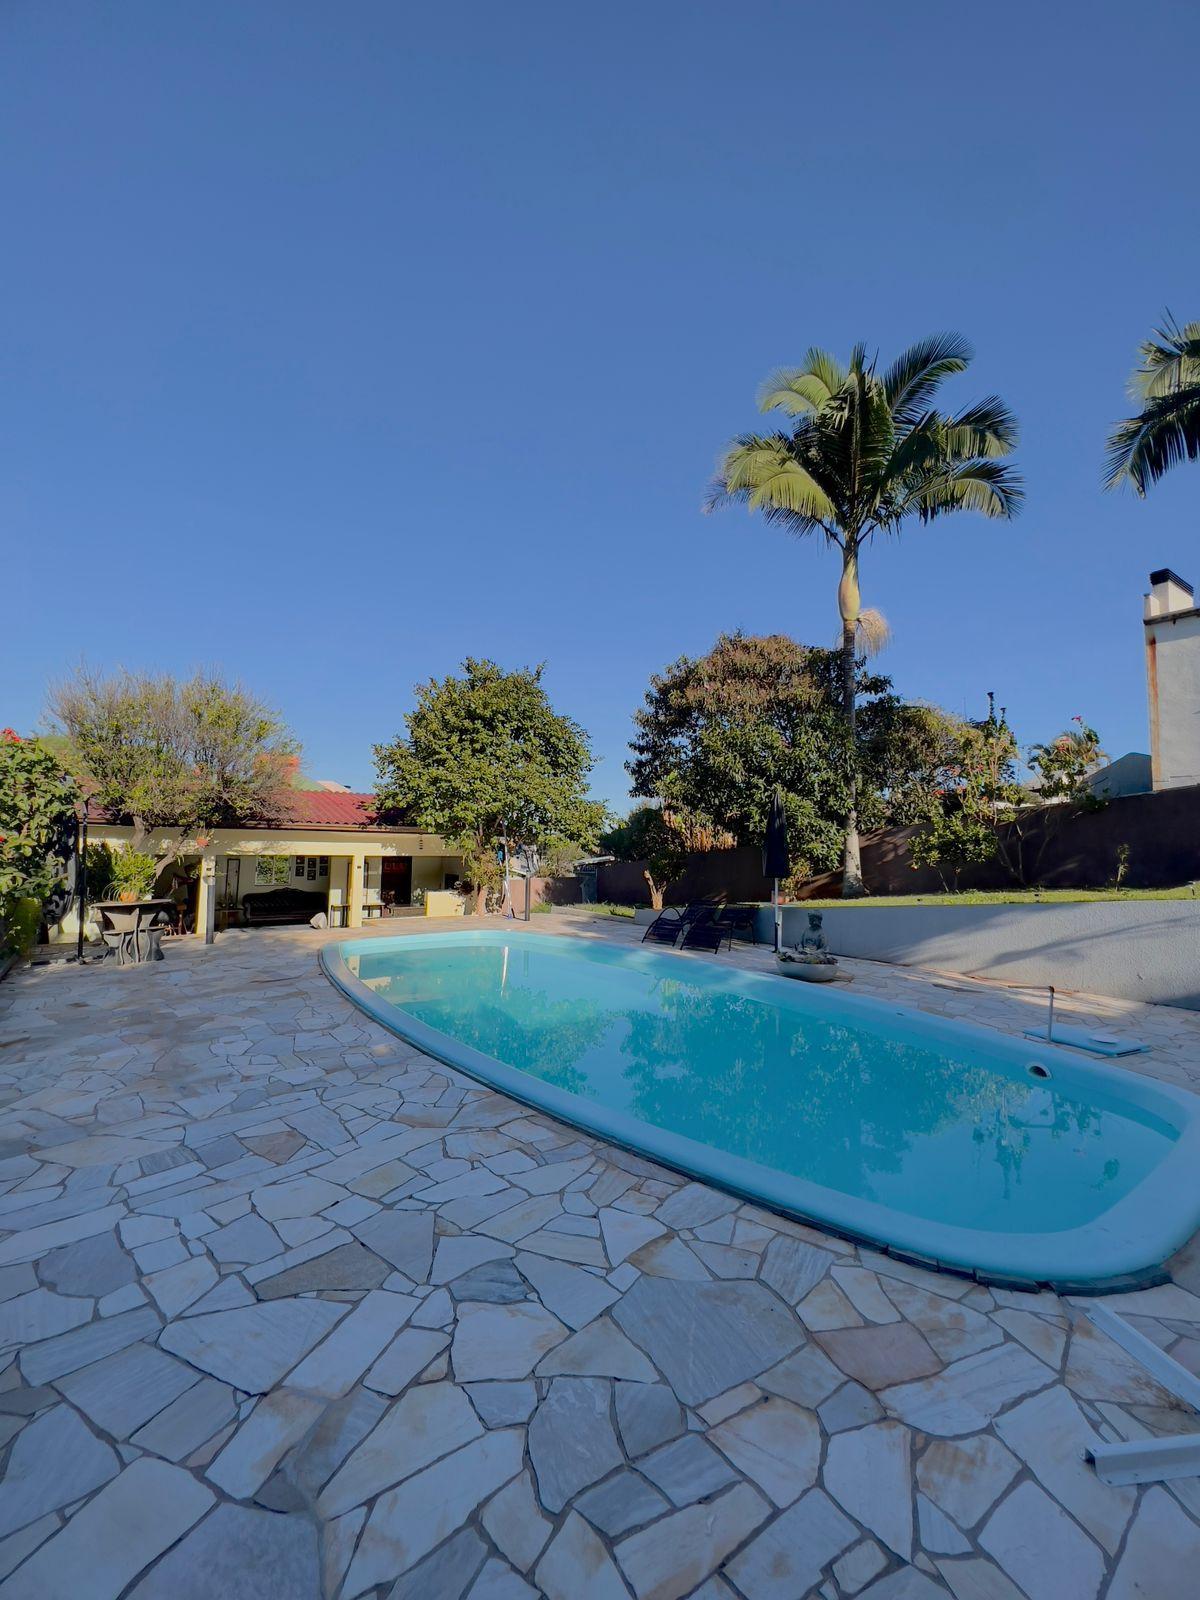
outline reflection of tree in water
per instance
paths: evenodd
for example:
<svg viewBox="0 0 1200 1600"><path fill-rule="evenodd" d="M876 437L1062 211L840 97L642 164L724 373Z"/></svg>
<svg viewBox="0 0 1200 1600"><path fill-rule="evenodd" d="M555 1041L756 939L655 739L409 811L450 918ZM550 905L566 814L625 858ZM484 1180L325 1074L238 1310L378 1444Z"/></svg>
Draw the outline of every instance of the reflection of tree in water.
<svg viewBox="0 0 1200 1600"><path fill-rule="evenodd" d="M632 1109L648 1121L681 1129L708 1144L788 1171L792 1130L803 1129L805 1152L803 1176L828 1186L870 1194L869 1175L900 1172L913 1133L930 1133L956 1118L950 1091L957 1072L934 1058L932 1071L910 1072L909 1049L734 994L710 994L668 983L658 990L662 1014L634 1013L623 1049L630 1062L625 1079L636 1086ZM727 1048L715 1062L713 1045L719 1039Z"/></svg>
<svg viewBox="0 0 1200 1600"><path fill-rule="evenodd" d="M610 1010L588 1002L550 997L542 990L528 987L524 980L502 983L502 950L484 946L448 968L443 960L409 964L392 979L386 995L389 1002L494 1059L530 1072L550 1084L581 1096L590 1094L588 1077L575 1063L599 1042L614 1021Z"/></svg>
<svg viewBox="0 0 1200 1600"><path fill-rule="evenodd" d="M1102 1117L1095 1109L923 1048L727 993L712 994L666 980L657 990L661 1013L632 1012L622 1050L630 1062L624 1076L635 1091L630 1110L651 1123L683 1131L712 1146L785 1170L795 1170L794 1129L803 1131L803 1177L843 1191L872 1195L872 1178L900 1173L916 1139L965 1122L972 1127L981 1165L992 1160L1002 1173L1005 1196L1018 1176L1035 1128L1058 1140L1071 1133L1100 1137ZM1117 1164L1107 1164L1100 1185L1116 1176Z"/></svg>
<svg viewBox="0 0 1200 1600"><path fill-rule="evenodd" d="M1093 1105L1065 1098L1044 1087L1033 1088L986 1071L966 1069L964 1086L955 1098L963 1119L973 1122L972 1139L981 1152L990 1151L990 1159L1003 1175L1003 1192L1006 1199L1012 1194L1012 1180L1019 1180L1023 1160L1032 1147L1034 1132L1061 1146L1063 1139L1101 1141L1107 1136L1102 1112ZM1114 1156L1102 1163L1093 1187L1099 1193L1119 1176L1121 1162Z"/></svg>
<svg viewBox="0 0 1200 1600"><path fill-rule="evenodd" d="M934 1050L775 1006L734 992L711 991L667 977L628 1007L616 1007L611 992L600 1001L550 994L516 956L506 983L502 949L485 947L460 951L452 968L431 954L388 978L387 999L474 1048L576 1095L598 1097L584 1059L610 1034L625 1063L623 1078L630 1112L645 1121L768 1166L797 1172L797 1134L804 1147L800 1176L836 1189L872 1197L877 1179L902 1174L915 1142L962 1124L970 1128L980 1182L989 1189L999 1173L1003 1196L1010 1198L1036 1140L1103 1139L1104 1114L1094 1106L1062 1098L1047 1086L1022 1083ZM1115 1181L1121 1166L1115 1158L1096 1166L1096 1190Z"/></svg>

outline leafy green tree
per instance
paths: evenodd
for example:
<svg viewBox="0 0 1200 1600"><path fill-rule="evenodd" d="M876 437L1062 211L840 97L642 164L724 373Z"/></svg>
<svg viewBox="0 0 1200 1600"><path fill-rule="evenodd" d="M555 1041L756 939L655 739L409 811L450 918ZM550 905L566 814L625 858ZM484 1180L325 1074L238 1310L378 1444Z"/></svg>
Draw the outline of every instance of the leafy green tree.
<svg viewBox="0 0 1200 1600"><path fill-rule="evenodd" d="M202 671L181 682L172 676L119 672L107 678L85 667L52 691L49 709L82 771L91 797L116 821L132 826L131 850L143 854L154 834L166 831L175 835L156 849L157 874L209 829L277 820L299 749L278 716L248 692Z"/></svg>
<svg viewBox="0 0 1200 1600"><path fill-rule="evenodd" d="M694 813L682 812L656 805L643 805L634 809L627 818L601 836L600 847L622 861L641 862L653 909L662 910L666 888L683 874L689 852L725 848L733 844L732 836L715 829L710 820Z"/></svg>
<svg viewBox="0 0 1200 1600"><path fill-rule="evenodd" d="M1017 428L1013 414L994 395L951 415L932 408L944 379L965 370L972 358L972 348L957 334L941 334L912 345L882 374L859 344L845 367L827 352L810 348L801 367L771 373L759 394L760 410L781 412L790 424L771 433L747 433L736 438L723 454L708 504L740 503L797 536L816 535L840 550L842 567L838 598L841 627L841 708L846 728L847 771L843 853L843 895L863 894L858 837L858 769L854 757L862 611L858 570L863 550L876 533L898 533L904 525L968 509L1004 519L1017 512L1022 496L1019 480L1002 459L1016 446Z"/></svg>
<svg viewBox="0 0 1200 1600"><path fill-rule="evenodd" d="M903 702L891 693L881 694L860 706L857 719L860 782L858 795L859 823L867 829L915 825L940 813L951 770L959 758L962 738L967 725L963 719L933 704Z"/></svg>
<svg viewBox="0 0 1200 1600"><path fill-rule="evenodd" d="M935 866L945 886L957 888L960 870L998 859L1010 876L1023 885L1035 880L1045 853L1069 817L1081 809L1097 809L1105 803L1094 795L1086 779L1105 759L1097 733L1079 717L1071 719L1078 725L1044 744L1031 745L1027 753L1028 764L1038 780L1035 787L1018 781L1019 748L1003 707L996 709L994 695L988 694L988 716L959 726L956 754L943 771L940 806L909 846L913 866Z"/></svg>
<svg viewBox="0 0 1200 1600"><path fill-rule="evenodd" d="M1129 392L1140 405L1139 414L1120 423L1109 436L1105 486L1111 489L1127 481L1141 498L1169 469L1183 461L1200 459L1200 322L1191 322L1181 327L1169 317L1140 348L1141 363L1130 378Z"/></svg>
<svg viewBox="0 0 1200 1600"><path fill-rule="evenodd" d="M378 806L403 813L419 826L446 837L463 855L463 878L475 891L477 913L485 910L487 891L499 883L502 873L498 857L501 841L545 848L566 844L592 849L607 817L603 806L587 799L587 780L594 763L586 733L572 719L553 710L542 684L542 667L506 673L493 661L467 658L462 674L419 685L416 708L405 717L406 734L375 748Z"/></svg>
<svg viewBox="0 0 1200 1600"><path fill-rule="evenodd" d="M967 867L985 864L995 859L998 849L997 832L990 822L965 810L940 811L928 819L925 827L912 838L909 848L910 861L914 868L934 867L945 890L958 892L960 872Z"/></svg>
<svg viewBox="0 0 1200 1600"><path fill-rule="evenodd" d="M39 909L64 880L66 864L72 849L79 793L77 785L50 751L37 740L23 738L10 728L0 730L0 924L13 924L20 901L35 902Z"/></svg>
<svg viewBox="0 0 1200 1600"><path fill-rule="evenodd" d="M909 844L913 867L933 866L945 887L957 889L960 872L967 867L981 865L995 859L1001 850L1001 826L1009 824L1025 797L1017 778L1018 745L1007 722L1005 709L996 710L994 695L988 694L988 715L979 721L959 723L941 775L939 806L925 819L926 825Z"/></svg>
<svg viewBox="0 0 1200 1600"><path fill-rule="evenodd" d="M651 681L643 707L636 713L629 768L635 794L660 801L664 816L705 819L737 843L761 845L775 785L783 787L796 877L832 869L840 854L852 796L850 751L841 700L841 661L838 652L799 644L785 635L755 636L722 634L711 651L698 659L682 657ZM932 794L945 754L947 715L934 708L904 705L891 691L888 678L868 671L859 663L855 692L864 700L855 724L860 809L868 827L918 819L933 810Z"/></svg>

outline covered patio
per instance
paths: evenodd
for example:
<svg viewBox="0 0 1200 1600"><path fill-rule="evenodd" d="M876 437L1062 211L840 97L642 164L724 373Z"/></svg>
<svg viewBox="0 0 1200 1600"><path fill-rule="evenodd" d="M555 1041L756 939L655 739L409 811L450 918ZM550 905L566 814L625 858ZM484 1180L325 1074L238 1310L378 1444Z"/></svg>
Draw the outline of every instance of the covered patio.
<svg viewBox="0 0 1200 1600"><path fill-rule="evenodd" d="M206 836L186 841L184 850L162 871L156 892L176 895L187 931L202 934L208 923L210 899L215 929L308 923L314 914L324 913L331 928L357 928L374 918L421 910L429 893L454 888L461 860L439 836L375 816L372 796L348 792L302 791L289 792L285 816L270 825L216 829ZM89 817L89 841L116 849L129 848L133 830L94 811ZM144 849L161 856L178 838L168 829L152 835Z"/></svg>

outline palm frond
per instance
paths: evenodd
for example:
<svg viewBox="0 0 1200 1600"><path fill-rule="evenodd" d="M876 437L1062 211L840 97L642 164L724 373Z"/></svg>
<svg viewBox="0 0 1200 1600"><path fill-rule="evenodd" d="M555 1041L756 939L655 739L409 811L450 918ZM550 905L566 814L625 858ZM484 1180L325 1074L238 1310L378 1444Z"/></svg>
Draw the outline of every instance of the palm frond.
<svg viewBox="0 0 1200 1600"><path fill-rule="evenodd" d="M861 464L861 482L877 485L886 477L888 466L897 444L895 422L879 381L872 379L864 383L862 395L857 407L857 447Z"/></svg>
<svg viewBox="0 0 1200 1600"><path fill-rule="evenodd" d="M958 458L976 456L994 459L1008 455L1016 446L1020 434L1016 417L998 396L991 395L955 415L941 419L941 432L948 452Z"/></svg>
<svg viewBox="0 0 1200 1600"><path fill-rule="evenodd" d="M832 354L814 346L806 350L800 369L811 373L823 383L830 394L836 392L846 382L847 372Z"/></svg>
<svg viewBox="0 0 1200 1600"><path fill-rule="evenodd" d="M887 400L898 425L902 428L914 425L928 408L933 396L945 377L964 371L973 358L973 348L963 337L952 331L929 336L908 347L887 370L882 380Z"/></svg>
<svg viewBox="0 0 1200 1600"><path fill-rule="evenodd" d="M869 373L872 369L874 364L867 361L866 344L860 341L853 347L848 367L848 376Z"/></svg>
<svg viewBox="0 0 1200 1600"><path fill-rule="evenodd" d="M709 510L728 502L744 504L749 510L762 512L771 520L786 520L797 523L796 532L808 532L836 518L836 507L827 492L793 454L792 441L785 436L744 435L738 438L721 459L708 503Z"/></svg>
<svg viewBox="0 0 1200 1600"><path fill-rule="evenodd" d="M822 377L811 370L779 368L772 371L761 385L757 398L759 411L778 409L791 416L817 412L830 399L831 391Z"/></svg>
<svg viewBox="0 0 1200 1600"><path fill-rule="evenodd" d="M1180 326L1169 314L1161 327L1155 330L1154 336L1140 347L1141 366L1132 374L1129 389L1134 399L1157 398L1200 383L1200 321Z"/></svg>
<svg viewBox="0 0 1200 1600"><path fill-rule="evenodd" d="M1105 487L1111 489L1128 481L1139 496L1144 497L1150 485L1157 481L1171 468L1187 459L1200 459L1200 383L1148 400L1139 416L1122 421L1109 436Z"/></svg>
<svg viewBox="0 0 1200 1600"><path fill-rule="evenodd" d="M1010 466L995 461L980 458L959 463L944 471L932 473L909 488L904 509L915 509L923 521L956 511L976 511L992 519L1010 518L1016 514L1024 500L1023 482Z"/></svg>

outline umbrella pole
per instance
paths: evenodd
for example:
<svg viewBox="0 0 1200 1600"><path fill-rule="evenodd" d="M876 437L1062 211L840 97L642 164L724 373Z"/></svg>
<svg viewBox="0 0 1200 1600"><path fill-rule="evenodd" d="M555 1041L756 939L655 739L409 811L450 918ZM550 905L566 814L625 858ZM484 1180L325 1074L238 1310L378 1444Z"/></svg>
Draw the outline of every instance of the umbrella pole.
<svg viewBox="0 0 1200 1600"><path fill-rule="evenodd" d="M773 892L772 897L774 929L774 949L777 956L781 950L782 938L782 926L781 909L779 899L779 881L777 877L773 882Z"/></svg>

